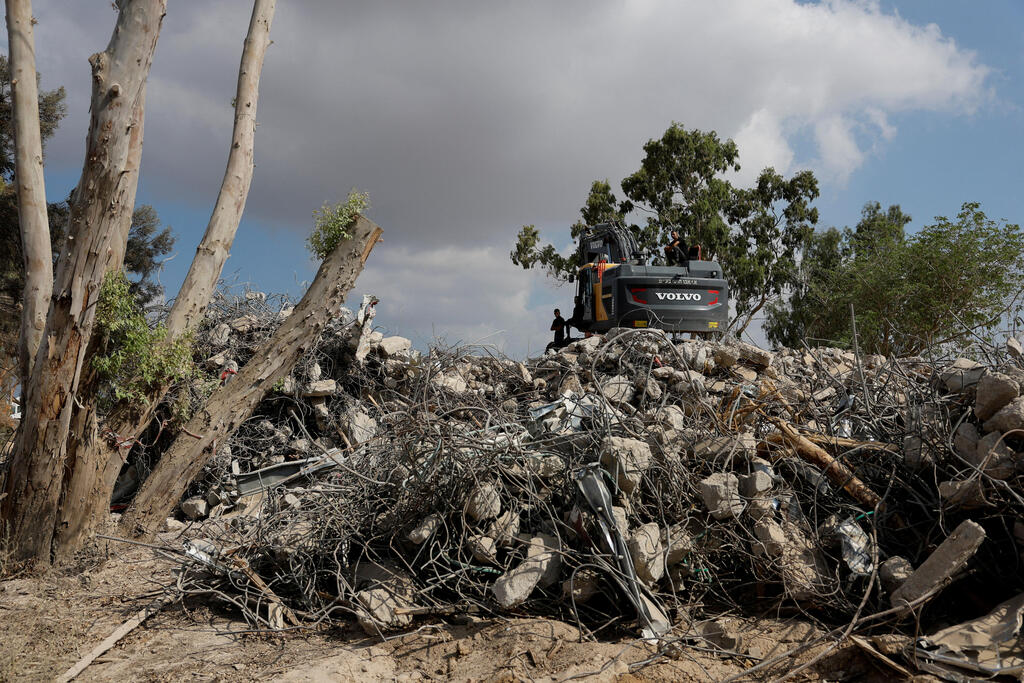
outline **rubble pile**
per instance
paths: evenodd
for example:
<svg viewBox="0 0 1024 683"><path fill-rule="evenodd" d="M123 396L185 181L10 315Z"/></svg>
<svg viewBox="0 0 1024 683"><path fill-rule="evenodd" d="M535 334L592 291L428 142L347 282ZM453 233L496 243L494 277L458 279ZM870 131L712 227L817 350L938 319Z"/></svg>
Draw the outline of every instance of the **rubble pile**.
<svg viewBox="0 0 1024 683"><path fill-rule="evenodd" d="M373 331L373 299L366 298L358 313L340 316L220 453L180 506L182 520L203 520L202 538L187 541L182 590L223 598L264 629L355 618L371 634L409 626L417 615L534 614L566 619L595 634L636 623L647 636L711 633L716 619L727 613L798 610L833 625L884 612L914 611L923 631L982 614L1024 590L1021 476L1024 471L1024 373L1018 355L993 354L985 364L965 359L886 358L830 348L768 351L734 340L672 340L659 330L623 329L576 341L545 356L520 363L480 348L436 348L422 355L403 339ZM212 322L201 334L200 346L214 375L246 360L244 350L287 311ZM952 580L962 588L932 602Z"/></svg>

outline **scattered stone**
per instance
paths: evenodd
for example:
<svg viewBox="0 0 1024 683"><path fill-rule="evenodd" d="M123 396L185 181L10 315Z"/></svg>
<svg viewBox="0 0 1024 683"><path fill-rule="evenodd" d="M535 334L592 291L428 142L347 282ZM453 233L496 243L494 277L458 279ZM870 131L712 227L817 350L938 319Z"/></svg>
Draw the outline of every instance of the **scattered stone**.
<svg viewBox="0 0 1024 683"><path fill-rule="evenodd" d="M561 565L561 560L556 539L542 534L529 539L528 543L527 556L521 563L498 578L490 588L498 604L506 609L522 604L538 585L550 585L557 580Z"/></svg>
<svg viewBox="0 0 1024 683"><path fill-rule="evenodd" d="M739 479L732 473L714 473L700 482L700 489L705 505L715 519L738 518L743 511L744 504L738 490Z"/></svg>
<svg viewBox="0 0 1024 683"><path fill-rule="evenodd" d="M630 535L627 545L638 577L649 586L654 586L665 574L665 559L661 542L661 529L657 523L652 522L638 528Z"/></svg>
<svg viewBox="0 0 1024 683"><path fill-rule="evenodd" d="M495 539L498 546L506 547L511 546L513 542L519 534L520 526L520 520L518 512L512 510L508 510L492 521L488 530L488 536Z"/></svg>
<svg viewBox="0 0 1024 683"><path fill-rule="evenodd" d="M1014 399L1000 409L989 419L985 422L983 427L985 432L997 431L1003 433L1016 429L1020 429L1024 428L1024 397L1019 397Z"/></svg>
<svg viewBox="0 0 1024 683"><path fill-rule="evenodd" d="M497 564L497 545L494 539L487 536L477 535L472 535L467 538L467 545L475 560L482 563L489 564Z"/></svg>
<svg viewBox="0 0 1024 683"><path fill-rule="evenodd" d="M985 373L986 369L981 363L965 358L958 358L954 363L940 372L939 377L950 393L961 393L966 389L977 384Z"/></svg>
<svg viewBox="0 0 1024 683"><path fill-rule="evenodd" d="M415 544L421 544L429 538L441 525L443 521L439 515L435 514L431 514L426 518L415 528L408 534L408 539Z"/></svg>
<svg viewBox="0 0 1024 683"><path fill-rule="evenodd" d="M338 389L335 380L330 379L314 381L310 383L303 392L303 396L307 398L318 397L325 397L334 395Z"/></svg>
<svg viewBox="0 0 1024 683"><path fill-rule="evenodd" d="M992 372L982 377L978 383L976 396L975 413L980 420L986 420L994 415L1009 402L1018 396L1019 386L1015 381L1003 373Z"/></svg>
<svg viewBox="0 0 1024 683"><path fill-rule="evenodd" d="M392 357L404 355L411 349L411 340L398 336L392 336L381 339L377 347L378 353L385 357Z"/></svg>
<svg viewBox="0 0 1024 683"><path fill-rule="evenodd" d="M466 515L476 521L484 521L498 516L501 511L501 501L497 487L490 483L483 483L476 486L470 493L465 506Z"/></svg>
<svg viewBox="0 0 1024 683"><path fill-rule="evenodd" d="M645 442L635 439L614 436L605 438L601 446L601 463L616 481L619 488L628 495L638 486L644 473L650 465L652 457L650 446Z"/></svg>
<svg viewBox="0 0 1024 683"><path fill-rule="evenodd" d="M913 573L913 568L909 561L900 556L894 556L879 564L879 578L885 591L891 594L901 586Z"/></svg>
<svg viewBox="0 0 1024 683"><path fill-rule="evenodd" d="M195 521L205 518L208 513L208 502L202 497L196 496L187 499L180 504L182 513L190 520Z"/></svg>

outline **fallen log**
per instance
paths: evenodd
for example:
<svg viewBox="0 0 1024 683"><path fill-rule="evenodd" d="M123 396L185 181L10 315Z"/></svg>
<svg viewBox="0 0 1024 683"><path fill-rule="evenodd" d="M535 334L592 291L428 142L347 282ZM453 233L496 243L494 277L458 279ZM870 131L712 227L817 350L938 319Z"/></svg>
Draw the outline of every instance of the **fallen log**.
<svg viewBox="0 0 1024 683"><path fill-rule="evenodd" d="M778 418L768 418L780 430L779 434L766 436L769 442L786 444L801 458L822 469L831 482L840 487L856 500L871 509L882 506L881 497L869 488L847 467L821 448L799 433L789 424Z"/></svg>

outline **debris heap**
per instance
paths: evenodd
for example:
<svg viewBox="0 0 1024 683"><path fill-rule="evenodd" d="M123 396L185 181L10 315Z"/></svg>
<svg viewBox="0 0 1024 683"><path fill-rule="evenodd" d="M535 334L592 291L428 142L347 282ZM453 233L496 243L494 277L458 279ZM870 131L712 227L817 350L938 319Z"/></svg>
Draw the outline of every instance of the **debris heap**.
<svg viewBox="0 0 1024 683"><path fill-rule="evenodd" d="M658 330L615 329L602 337L581 338L546 356L519 363L482 348L436 348L422 355L404 338L374 332L372 298L355 314L343 315L311 347L300 365L225 446L180 507L184 520L205 520L186 545L182 590L221 597L264 629L355 619L371 634L409 626L417 615L532 614L564 618L595 634L636 623L646 635L710 632L722 614L798 609L835 625L878 613L915 612L925 628L976 615L1024 591L1021 475L1024 471L1024 374L1019 355L991 352L986 364L963 358L884 358L832 348L768 351L734 340L673 340ZM212 322L200 339L212 375L238 363L284 312ZM954 579L963 588L931 602Z"/></svg>

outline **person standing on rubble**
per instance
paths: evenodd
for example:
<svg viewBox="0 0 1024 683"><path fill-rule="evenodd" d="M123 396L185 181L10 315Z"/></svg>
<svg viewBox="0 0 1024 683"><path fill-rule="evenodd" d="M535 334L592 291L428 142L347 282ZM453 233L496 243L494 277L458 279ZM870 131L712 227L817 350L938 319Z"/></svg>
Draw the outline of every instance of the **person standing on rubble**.
<svg viewBox="0 0 1024 683"><path fill-rule="evenodd" d="M565 344L565 334L566 322L560 313L560 309L555 308L554 313L555 317L549 329L555 333L553 341L547 345L546 350L562 348Z"/></svg>
<svg viewBox="0 0 1024 683"><path fill-rule="evenodd" d="M574 299L574 306L571 318L566 321L567 328L576 328L581 334L586 332L581 327L583 322L584 308L581 296L577 295Z"/></svg>

